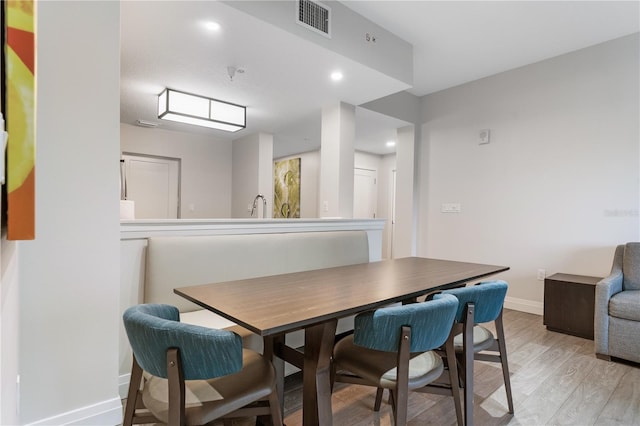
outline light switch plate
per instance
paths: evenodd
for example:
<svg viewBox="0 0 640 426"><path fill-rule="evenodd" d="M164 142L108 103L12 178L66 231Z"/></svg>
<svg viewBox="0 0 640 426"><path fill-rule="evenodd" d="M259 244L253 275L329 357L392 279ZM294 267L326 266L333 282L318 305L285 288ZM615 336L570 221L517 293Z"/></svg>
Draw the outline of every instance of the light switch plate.
<svg viewBox="0 0 640 426"><path fill-rule="evenodd" d="M459 203L443 203L441 206L441 212L444 213L460 213L461 211L461 204Z"/></svg>

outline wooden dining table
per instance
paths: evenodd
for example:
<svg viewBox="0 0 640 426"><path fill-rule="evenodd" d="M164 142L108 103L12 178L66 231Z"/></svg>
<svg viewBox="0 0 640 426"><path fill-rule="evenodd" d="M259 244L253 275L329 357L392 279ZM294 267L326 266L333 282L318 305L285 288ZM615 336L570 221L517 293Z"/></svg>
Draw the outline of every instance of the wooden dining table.
<svg viewBox="0 0 640 426"><path fill-rule="evenodd" d="M278 392L283 402L284 362L288 362L303 370L303 425L332 425L330 374L330 364L338 319L399 302L408 302L431 292L457 286L508 270L510 267L417 257L404 258L248 279L177 288L174 292L204 308L216 313L263 337L264 341L264 356L272 358L278 377ZM300 350L285 345L285 334L304 329L304 347Z"/></svg>

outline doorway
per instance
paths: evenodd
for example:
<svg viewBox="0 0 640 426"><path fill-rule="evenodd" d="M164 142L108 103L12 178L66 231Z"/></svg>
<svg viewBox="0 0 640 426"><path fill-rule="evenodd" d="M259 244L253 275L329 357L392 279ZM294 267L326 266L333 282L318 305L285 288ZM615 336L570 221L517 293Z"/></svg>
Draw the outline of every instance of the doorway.
<svg viewBox="0 0 640 426"><path fill-rule="evenodd" d="M377 171L373 170L358 168L354 168L354 197L353 218L377 218Z"/></svg>
<svg viewBox="0 0 640 426"><path fill-rule="evenodd" d="M126 198L135 202L135 219L176 219L180 217L179 200L180 159L127 153L122 155L125 166Z"/></svg>

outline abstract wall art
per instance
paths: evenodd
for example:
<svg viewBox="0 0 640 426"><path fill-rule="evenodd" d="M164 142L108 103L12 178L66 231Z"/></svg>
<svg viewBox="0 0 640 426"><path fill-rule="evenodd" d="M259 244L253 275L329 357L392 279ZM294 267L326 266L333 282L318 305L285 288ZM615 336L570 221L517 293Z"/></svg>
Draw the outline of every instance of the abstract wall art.
<svg viewBox="0 0 640 426"><path fill-rule="evenodd" d="M276 161L274 167L274 189L273 218L300 218L300 184L301 162L301 158L295 158L286 160Z"/></svg>
<svg viewBox="0 0 640 426"><path fill-rule="evenodd" d="M29 240L35 238L35 79L35 20L34 13L35 5L33 0L10 0L3 3L5 16L6 36L5 56L6 118L8 136L7 155L7 238L11 240Z"/></svg>

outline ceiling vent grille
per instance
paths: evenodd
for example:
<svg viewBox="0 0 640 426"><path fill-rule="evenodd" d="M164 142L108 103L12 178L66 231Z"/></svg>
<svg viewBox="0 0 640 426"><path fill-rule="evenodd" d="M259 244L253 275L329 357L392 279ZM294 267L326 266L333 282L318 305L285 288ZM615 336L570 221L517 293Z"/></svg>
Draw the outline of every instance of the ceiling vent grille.
<svg viewBox="0 0 640 426"><path fill-rule="evenodd" d="M309 0L297 0L297 22L301 25L310 29L331 39L331 10L326 6L318 2Z"/></svg>

